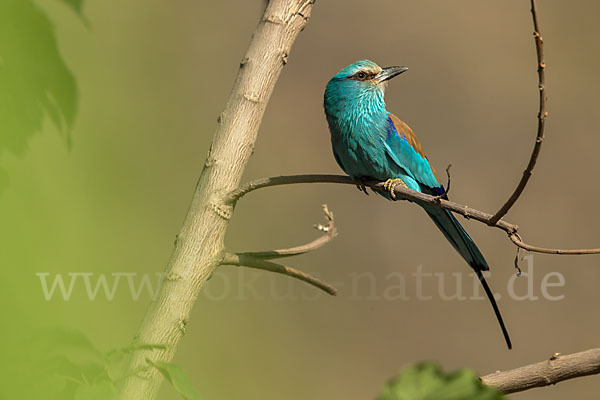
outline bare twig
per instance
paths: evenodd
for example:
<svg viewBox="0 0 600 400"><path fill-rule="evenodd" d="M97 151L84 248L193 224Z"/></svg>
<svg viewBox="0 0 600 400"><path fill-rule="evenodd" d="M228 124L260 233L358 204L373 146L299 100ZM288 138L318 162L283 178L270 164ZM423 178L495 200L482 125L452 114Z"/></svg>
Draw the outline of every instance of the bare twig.
<svg viewBox="0 0 600 400"><path fill-rule="evenodd" d="M248 256L265 260L294 256L299 255L318 249L332 240L336 237L338 233L335 226L333 213L328 208L326 204L323 204L322 207L324 212L327 225L317 224L314 228L325 233L322 236L307 244L290 248L264 251L236 253L241 256Z"/></svg>
<svg viewBox="0 0 600 400"><path fill-rule="evenodd" d="M546 110L545 73L545 67L543 45L543 39L540 32L535 0L531 0L531 10L534 28L534 36L536 49L538 68L537 67L539 83L538 86L539 96L538 128L534 147L531 154L529 162L515 190L506 202L500 209L490 220L490 225L496 224L509 210L517 200L523 191L533 173L534 168L538 157L540 153L544 137L545 120L548 114Z"/></svg>
<svg viewBox="0 0 600 400"><path fill-rule="evenodd" d="M527 390L532 388L548 386L566 380L600 373L600 348L596 348L577 353L566 355L555 354L545 361L511 370L507 371L499 371L482 377L481 379L484 384L494 387L503 393L508 394Z"/></svg>
<svg viewBox="0 0 600 400"><path fill-rule="evenodd" d="M583 249L569 250L544 248L530 245L522 241L516 234L519 227L502 219L493 224L491 222L493 215L456 203L409 189L401 185L396 185L394 189L397 199L415 201L449 210L463 216L468 219L472 219L493 227L499 228L508 234L510 239L516 246L529 251L549 254L570 255L596 254L600 253L600 249ZM355 185L356 182L346 175L311 174L309 175L302 175L280 176L260 179L246 183L226 196L227 203L232 205L245 195L255 190L268 187L304 183L331 183ZM384 191L383 182L369 181L364 181L365 185L377 191Z"/></svg>
<svg viewBox="0 0 600 400"><path fill-rule="evenodd" d="M224 200L226 204L234 205L241 197L255 190L268 187L283 185L307 183L339 183L356 185L356 181L347 176L330 174L308 174L304 175L279 176L257 179L244 184L237 189L229 193Z"/></svg>
<svg viewBox="0 0 600 400"><path fill-rule="evenodd" d="M516 249L516 253L514 261L514 265L516 273L516 276L519 277L522 275L522 271L519 265L521 253L521 247L517 246ZM520 234L516 233L512 235L514 235L520 238Z"/></svg>
<svg viewBox="0 0 600 400"><path fill-rule="evenodd" d="M226 253L220 265L233 265L259 269L282 274L304 281L326 292L331 295L336 295L338 289L317 278L299 270L266 260L294 256L302 254L318 249L332 240L337 236L333 213L329 209L325 203L322 206L324 212L327 225L317 224L314 228L325 233L322 236L307 244L299 246L283 249L254 252L232 253Z"/></svg>
<svg viewBox="0 0 600 400"><path fill-rule="evenodd" d="M518 247L528 251L540 253L562 255L587 255L600 254L600 248L586 249L564 249L546 248L530 245L525 243L520 239L519 235L511 234L509 236L512 242Z"/></svg>
<svg viewBox="0 0 600 400"><path fill-rule="evenodd" d="M258 179L244 184L240 188L233 191L226 197L228 202L234 203L243 196L255 190L268 187L294 184L311 183L331 183L355 185L355 181L347 176L341 175L319 174L309 174L307 175L297 175L281 176ZM438 199L434 196L429 195L409 189L401 185L396 185L394 190L396 195L399 200L419 201L419 202L436 206L452 211L471 219L487 224L492 215L478 210L443 199ZM501 220L494 226L508 233L512 233L517 231L518 227L505 221ZM376 191L384 191L383 182L371 181L364 181L365 185Z"/></svg>
<svg viewBox="0 0 600 400"><path fill-rule="evenodd" d="M338 289L317 278L299 270L263 259L246 254L240 254L226 253L221 263L223 265L230 265L248 267L283 274L306 282L322 290L331 295L336 295Z"/></svg>

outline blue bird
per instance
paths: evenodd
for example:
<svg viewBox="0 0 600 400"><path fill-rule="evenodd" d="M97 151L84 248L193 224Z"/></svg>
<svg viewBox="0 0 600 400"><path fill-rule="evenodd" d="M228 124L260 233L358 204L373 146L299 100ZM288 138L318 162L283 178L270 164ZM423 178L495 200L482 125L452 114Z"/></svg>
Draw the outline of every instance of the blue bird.
<svg viewBox="0 0 600 400"><path fill-rule="evenodd" d="M416 191L432 195L440 195L447 199L444 187L440 184L430 163L413 131L399 118L387 111L384 99L385 88L388 80L406 71L406 67L397 66L382 68L372 61L363 60L354 63L341 70L328 82L324 96L324 108L330 131L333 151L337 163L351 178L357 181L357 186L366 192L363 182L368 179L384 181L387 192L379 193L390 199L395 199L393 188L399 184ZM417 202L426 212L453 247L460 254L476 273L492 306L509 349L512 347L510 339L494 297L482 273L490 269L487 262L473 241L450 211Z"/></svg>

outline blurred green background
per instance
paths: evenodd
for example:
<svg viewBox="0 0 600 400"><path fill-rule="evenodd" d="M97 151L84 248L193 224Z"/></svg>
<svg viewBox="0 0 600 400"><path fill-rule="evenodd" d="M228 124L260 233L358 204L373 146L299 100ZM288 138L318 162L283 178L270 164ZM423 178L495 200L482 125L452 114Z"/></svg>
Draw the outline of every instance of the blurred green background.
<svg viewBox="0 0 600 400"><path fill-rule="evenodd" d="M15 131L10 118L0 120L0 260L4 271L0 286L4 320L1 338L6 350L3 392L15 398L27 384L26 338L49 327L80 331L102 350L128 345L150 301L147 294L134 301L124 278L111 301L101 292L91 301L80 279L67 302L57 294L47 302L37 273L61 274L92 273L92 286L101 273L113 282L113 273L161 274L190 200L216 126L243 54L265 4L260 1L131 0L126 2L86 1L82 18L61 1L39 0L34 7L53 24L58 50L77 85L78 100L68 140L69 111L61 129L48 115L25 133L18 151L6 138ZM422 291L433 296L431 301L418 301L412 275L420 265L424 272L445 273L447 294L455 292L452 273L461 272L465 295L472 293L467 267L418 206L361 195L354 187L317 184L267 189L249 195L238 205L227 236L227 247L234 252L305 244L317 235L311 224L321 222L320 204L327 203L335 215L340 235L333 243L313 253L290 260L288 264L319 275L341 289L334 299L287 277L224 266L218 271L197 303L175 362L185 369L207 399L373 399L385 381L403 366L425 359L436 359L447 369L470 367L483 374L543 360L555 352L568 353L599 346L600 256L570 257L535 255L532 282L537 301L511 299L506 288L513 271L514 248L502 232L471 221L463 222L492 266L491 287L503 296L499 303L515 346L507 351L489 305L484 301L441 300L436 279L426 279ZM407 65L410 71L388 85L387 108L411 125L439 172L452 162L452 200L485 211L496 211L514 188L528 159L536 130L537 76L528 1L400 1L354 2L318 1L308 26L298 39L269 104L245 179L284 174L340 172L331 153L328 130L322 109L322 93L329 78L347 64L366 57L382 65ZM545 144L532 181L506 219L519 225L526 242L549 247L598 247L600 227L596 220L599 133L597 64L600 58L599 2L547 2L538 5L546 52L549 119ZM600 380L595 376L510 396L515 399L595 398ZM382 298L394 271L405 275L407 301ZM550 295L565 295L559 302L544 299L539 286L548 272L562 273L566 286L550 288ZM518 294L526 293L528 282L524 277L514 284ZM160 399L178 399L172 389L164 385ZM34 60L43 72L44 61ZM365 271L371 277L356 280Z"/></svg>

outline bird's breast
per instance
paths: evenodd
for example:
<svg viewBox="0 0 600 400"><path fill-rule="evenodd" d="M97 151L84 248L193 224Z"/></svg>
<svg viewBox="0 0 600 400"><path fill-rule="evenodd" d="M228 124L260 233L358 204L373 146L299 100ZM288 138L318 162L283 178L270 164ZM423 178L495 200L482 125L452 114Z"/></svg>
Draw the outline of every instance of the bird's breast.
<svg viewBox="0 0 600 400"><path fill-rule="evenodd" d="M330 129L332 146L337 160L346 173L355 178L362 177L384 180L390 175L387 169L388 162L385 149L385 124L381 124L373 115L359 111L353 114L349 113L343 116L327 115ZM387 122L387 112L385 116Z"/></svg>

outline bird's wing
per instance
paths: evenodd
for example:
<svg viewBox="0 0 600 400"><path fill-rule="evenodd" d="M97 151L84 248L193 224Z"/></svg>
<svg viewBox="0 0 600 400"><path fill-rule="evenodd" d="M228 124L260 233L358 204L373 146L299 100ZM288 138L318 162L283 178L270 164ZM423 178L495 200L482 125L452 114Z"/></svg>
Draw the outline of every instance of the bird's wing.
<svg viewBox="0 0 600 400"><path fill-rule="evenodd" d="M439 182L416 136L410 127L393 114L389 113L389 123L387 136L385 141L385 145L388 155L392 161L405 171L411 177L417 181L424 191L433 194L443 194L444 190L442 186Z"/></svg>

